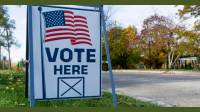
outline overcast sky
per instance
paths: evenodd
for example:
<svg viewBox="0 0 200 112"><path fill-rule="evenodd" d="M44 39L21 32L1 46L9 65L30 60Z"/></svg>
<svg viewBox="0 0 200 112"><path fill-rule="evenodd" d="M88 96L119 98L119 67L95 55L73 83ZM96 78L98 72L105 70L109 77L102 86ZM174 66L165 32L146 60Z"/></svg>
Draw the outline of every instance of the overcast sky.
<svg viewBox="0 0 200 112"><path fill-rule="evenodd" d="M130 25L134 25L139 30L141 30L142 26L143 20L149 16L155 13L158 13L156 14L167 16L173 19L177 22L180 20L178 20L177 11L178 13L177 9L182 7L177 7L173 5L115 5L117 6L112 6L112 19L117 21L122 27L126 27ZM23 58L24 59L25 59L26 33L26 6L19 6L9 5L8 8L9 14L12 19L15 19L16 25L16 30L14 31L14 35L18 41L18 42L21 46L20 48L12 47L11 52L11 57L13 62L17 62ZM185 22L188 27L190 27L192 26L191 21L189 22ZM4 49L2 54L7 55L7 53Z"/></svg>

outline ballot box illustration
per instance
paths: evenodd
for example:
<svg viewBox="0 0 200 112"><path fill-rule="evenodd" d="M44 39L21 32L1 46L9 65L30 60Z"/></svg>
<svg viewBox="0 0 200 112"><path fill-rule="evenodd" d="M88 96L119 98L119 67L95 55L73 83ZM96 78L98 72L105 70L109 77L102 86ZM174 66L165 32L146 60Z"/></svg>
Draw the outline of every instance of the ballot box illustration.
<svg viewBox="0 0 200 112"><path fill-rule="evenodd" d="M65 98L65 97L69 98L72 97L70 98L77 97L84 97L84 77L59 77L58 80L58 98Z"/></svg>

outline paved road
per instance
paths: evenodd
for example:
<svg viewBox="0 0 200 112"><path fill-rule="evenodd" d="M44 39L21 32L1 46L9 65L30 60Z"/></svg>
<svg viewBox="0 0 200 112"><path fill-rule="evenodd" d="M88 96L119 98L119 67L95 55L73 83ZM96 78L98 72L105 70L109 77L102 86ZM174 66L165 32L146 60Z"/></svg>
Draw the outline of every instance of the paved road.
<svg viewBox="0 0 200 112"><path fill-rule="evenodd" d="M175 73L156 73L146 72L142 73L138 72L114 72L114 75L116 83L116 89L118 93L123 94L130 96L147 101L151 101L165 106L169 106L188 107L200 107L200 73L196 72L179 73L173 74ZM103 72L103 88L106 90L110 90L110 84L108 78L108 73Z"/></svg>

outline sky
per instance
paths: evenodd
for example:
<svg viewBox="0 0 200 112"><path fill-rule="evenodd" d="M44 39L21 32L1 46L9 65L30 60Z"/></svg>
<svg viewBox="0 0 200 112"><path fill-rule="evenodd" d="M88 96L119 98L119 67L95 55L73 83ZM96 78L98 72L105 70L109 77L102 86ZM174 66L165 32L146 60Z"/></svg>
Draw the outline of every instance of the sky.
<svg viewBox="0 0 200 112"><path fill-rule="evenodd" d="M111 15L112 13L111 19L117 21L117 23L121 25L122 27L126 27L130 25L134 25L140 31L142 28L143 20L153 14L157 13L157 14L170 17L170 18L175 20L175 22L179 23L179 18L177 14L178 10L178 9L182 8L181 6L167 5L116 5L114 6L105 6L105 9L109 7L111 7ZM20 6L8 5L8 13L10 16L10 18L15 20L16 24L16 28L14 31L14 35L20 45L20 47L12 47L11 50L11 56L12 62L17 62L21 60L21 59L25 59L26 43L26 6ZM195 21L193 20L189 20L184 22L184 24L189 28L193 27L191 23ZM4 48L3 53L3 55L7 56L7 53Z"/></svg>

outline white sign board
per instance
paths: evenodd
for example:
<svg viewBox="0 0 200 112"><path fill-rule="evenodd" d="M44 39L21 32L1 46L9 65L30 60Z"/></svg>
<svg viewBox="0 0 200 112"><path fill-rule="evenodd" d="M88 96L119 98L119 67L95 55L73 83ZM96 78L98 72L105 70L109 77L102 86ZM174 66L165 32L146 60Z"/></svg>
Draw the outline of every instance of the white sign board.
<svg viewBox="0 0 200 112"><path fill-rule="evenodd" d="M32 46L33 44L34 76L34 91L35 99L50 99L73 98L80 98L97 97L101 96L101 39L100 16L100 12L95 10L84 9L68 8L64 7L44 6L41 7L37 6L32 6L32 25L33 39Z"/></svg>

